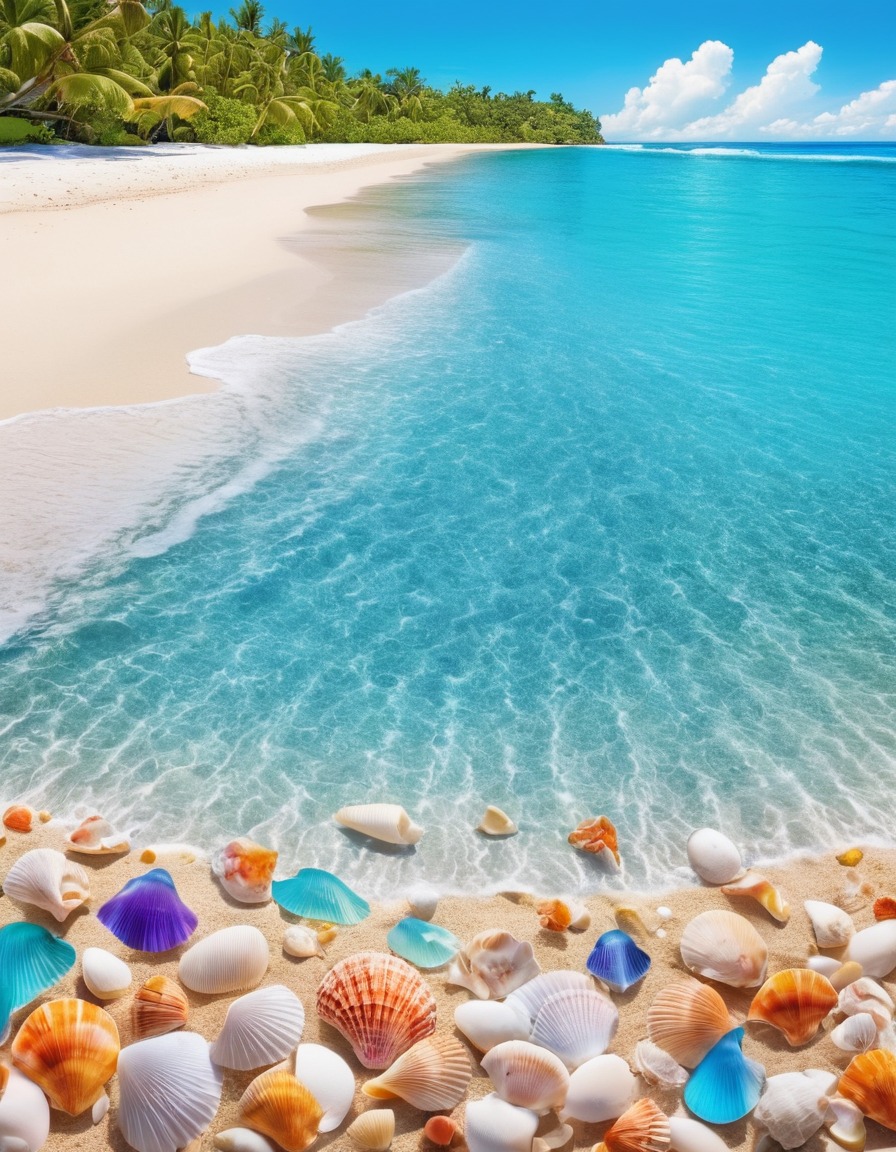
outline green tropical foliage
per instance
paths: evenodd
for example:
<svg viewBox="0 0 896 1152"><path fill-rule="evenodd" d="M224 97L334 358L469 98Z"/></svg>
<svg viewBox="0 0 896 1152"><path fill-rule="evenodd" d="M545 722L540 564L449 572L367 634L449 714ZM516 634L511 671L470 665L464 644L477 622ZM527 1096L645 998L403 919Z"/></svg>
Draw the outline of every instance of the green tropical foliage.
<svg viewBox="0 0 896 1152"><path fill-rule="evenodd" d="M366 70L350 76L341 56L318 53L312 28L288 27L278 19L266 26L261 0L244 0L221 21L206 11L193 20L172 0L71 0L0 0L0 143L65 139L104 144L137 144L158 140L230 144L298 144L307 140L396 143L520 141L557 144L602 143L599 122L589 111L577 109L557 92L547 101L536 101L534 92L508 94L456 84L447 93L429 86L417 67L391 68L383 75Z"/></svg>

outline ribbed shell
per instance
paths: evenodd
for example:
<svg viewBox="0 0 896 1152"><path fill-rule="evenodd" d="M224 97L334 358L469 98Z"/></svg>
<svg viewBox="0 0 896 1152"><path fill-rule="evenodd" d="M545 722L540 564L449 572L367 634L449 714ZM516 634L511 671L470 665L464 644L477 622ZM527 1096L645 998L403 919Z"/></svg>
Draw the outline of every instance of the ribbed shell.
<svg viewBox="0 0 896 1152"><path fill-rule="evenodd" d="M586 1061L605 1052L612 1041L618 1027L619 1013L612 1001L598 991L586 988L574 988L556 993L548 998L539 1011L532 1029L531 1040L549 1050L561 1059L568 1070L572 1071Z"/></svg>
<svg viewBox="0 0 896 1152"><path fill-rule="evenodd" d="M321 1018L332 1025L348 1040L360 1062L367 1068L386 1068L413 1045L436 1031L436 1002L426 982L409 964L397 957L376 952L362 952L349 957L335 965L321 983L317 997L317 1011Z"/></svg>
<svg viewBox="0 0 896 1152"><path fill-rule="evenodd" d="M180 900L172 877L165 869L156 868L127 882L117 894L101 906L97 913L98 918L122 943L133 949L155 953L165 951L183 944L195 930L198 920L197 915Z"/></svg>
<svg viewBox="0 0 896 1152"><path fill-rule="evenodd" d="M408 814L403 807L393 804L376 803L343 807L334 816L335 821L345 827L380 841L396 845L413 845L419 841L423 833L423 829L412 822Z"/></svg>
<svg viewBox="0 0 896 1152"><path fill-rule="evenodd" d="M742 1026L732 1030L717 1043L695 1069L684 1088L683 1096L686 1106L698 1118L713 1124L728 1124L740 1119L753 1109L758 1102L765 1077L765 1071L762 1065L744 1057L741 1049L744 1033Z"/></svg>
<svg viewBox="0 0 896 1152"><path fill-rule="evenodd" d="M532 1142L539 1123L537 1114L527 1109L514 1106L493 1093L466 1104L464 1122L464 1135L469 1152L531 1152Z"/></svg>
<svg viewBox="0 0 896 1152"><path fill-rule="evenodd" d="M892 1130L896 1130L896 1054L887 1050L875 1049L857 1056L852 1060L839 1082L838 1089L839 1094L854 1102L866 1116Z"/></svg>
<svg viewBox="0 0 896 1152"><path fill-rule="evenodd" d="M530 943L520 941L507 931L492 929L480 933L464 946L449 966L447 983L467 988L481 999L502 998L541 973Z"/></svg>
<svg viewBox="0 0 896 1152"><path fill-rule="evenodd" d="M244 1123L270 1137L287 1152L302 1152L316 1140L323 1111L308 1089L290 1073L282 1070L270 1070L262 1074L250 1083L239 1102L240 1117Z"/></svg>
<svg viewBox="0 0 896 1152"><path fill-rule="evenodd" d="M90 898L89 876L82 867L54 849L41 848L26 852L14 863L3 882L3 891L12 899L24 904L32 905L50 913L58 922L62 922L77 908Z"/></svg>
<svg viewBox="0 0 896 1152"><path fill-rule="evenodd" d="M793 1149L801 1147L820 1129L827 1113L827 1098L816 1081L800 1072L790 1072L773 1076L768 1079L762 1096L753 1113L753 1118L757 1125L767 1130L773 1139L785 1149Z"/></svg>
<svg viewBox="0 0 896 1152"><path fill-rule="evenodd" d="M521 1008L533 1024L541 1008L548 998L561 991L577 988L595 990L595 983L590 977L579 971L560 969L537 975L517 989L507 998L506 1003Z"/></svg>
<svg viewBox="0 0 896 1152"><path fill-rule="evenodd" d="M862 1012L848 1017L830 1032L830 1038L835 1045L842 1050L854 1053L866 1052L876 1046L879 1031L877 1023L871 1014Z"/></svg>
<svg viewBox="0 0 896 1152"><path fill-rule="evenodd" d="M319 1127L321 1134L338 1128L351 1107L355 1093L355 1080L353 1071L345 1060L335 1052L318 1044L305 1043L298 1046L293 1063L294 1076L314 1095L323 1112Z"/></svg>
<svg viewBox="0 0 896 1152"><path fill-rule="evenodd" d="M0 1033L4 1030L12 1012L25 1005L52 986L73 967L77 954L73 946L38 925L25 922L17 922L0 927L0 970L2 977L0 984Z"/></svg>
<svg viewBox="0 0 896 1152"><path fill-rule="evenodd" d="M360 922L370 914L370 905L336 876L324 870L312 868L302 868L295 876L283 881L273 881L271 887L273 899L278 905L291 913L308 919L346 925L352 925Z"/></svg>
<svg viewBox="0 0 896 1152"><path fill-rule="evenodd" d="M623 1113L604 1135L604 1144L610 1152L665 1152L670 1146L670 1129L668 1116L651 1100L647 1098L638 1101Z"/></svg>
<svg viewBox="0 0 896 1152"><path fill-rule="evenodd" d="M375 1109L363 1113L355 1119L346 1131L354 1146L364 1152L387 1152L390 1146L395 1133L395 1113L390 1109Z"/></svg>
<svg viewBox="0 0 896 1152"><path fill-rule="evenodd" d="M181 958L178 969L178 977L185 986L195 992L212 995L253 988L262 980L268 968L270 953L266 939L258 929L249 925L235 925L217 931L191 947Z"/></svg>
<svg viewBox="0 0 896 1152"><path fill-rule="evenodd" d="M827 978L809 969L796 969L782 970L769 978L758 991L751 1004L747 1020L766 1022L782 1032L791 1046L799 1046L806 1043L814 1037L821 1023L838 1004L838 995Z"/></svg>
<svg viewBox="0 0 896 1152"><path fill-rule="evenodd" d="M651 961L650 956L640 948L627 933L619 929L614 929L604 933L600 936L586 961L588 971L615 991L623 992L643 979L650 967Z"/></svg>
<svg viewBox="0 0 896 1152"><path fill-rule="evenodd" d="M387 944L392 951L416 966L426 969L440 967L453 957L461 946L460 941L448 930L442 927L414 917L406 917L391 929L387 936Z"/></svg>
<svg viewBox="0 0 896 1152"><path fill-rule="evenodd" d="M769 950L762 938L745 918L735 913L722 910L711 910L700 914L690 921L682 935L680 945L682 959L688 968L707 978L736 987L752 987L761 985L765 977Z"/></svg>
<svg viewBox="0 0 896 1152"><path fill-rule="evenodd" d="M452 1109L463 1099L472 1078L472 1069L466 1048L454 1036L428 1036L401 1056L380 1076L363 1085L363 1093L374 1098L385 1099L398 1097L424 1112Z"/></svg>
<svg viewBox="0 0 896 1152"><path fill-rule="evenodd" d="M272 1064L284 1059L300 1041L306 1013L295 993L281 985L273 985L258 989L234 1001L229 1007L221 1032L209 1050L212 1060L223 1067L246 1071Z"/></svg>
<svg viewBox="0 0 896 1152"><path fill-rule="evenodd" d="M569 1073L560 1059L551 1052L525 1041L508 1041L493 1048L483 1057L481 1064L493 1083L497 1094L507 1102L540 1114L563 1105L566 1099L570 1081Z"/></svg>
<svg viewBox="0 0 896 1152"><path fill-rule="evenodd" d="M647 1012L647 1026L650 1039L683 1066L693 1068L732 1026L725 1002L716 990L693 979L689 978L669 985L657 994Z"/></svg>
<svg viewBox="0 0 896 1152"><path fill-rule="evenodd" d="M131 1009L132 1026L137 1039L146 1039L171 1032L182 1027L187 1023L189 1008L187 996L178 984L164 976L156 976L149 979L135 994Z"/></svg>
<svg viewBox="0 0 896 1152"><path fill-rule="evenodd" d="M61 999L44 1004L29 1015L20 1028L11 1047L14 1065L43 1089L54 1107L77 1116L93 1105L104 1093L104 1085L115 1074L120 1047L118 1031L113 1018L101 1008L79 999Z"/></svg>

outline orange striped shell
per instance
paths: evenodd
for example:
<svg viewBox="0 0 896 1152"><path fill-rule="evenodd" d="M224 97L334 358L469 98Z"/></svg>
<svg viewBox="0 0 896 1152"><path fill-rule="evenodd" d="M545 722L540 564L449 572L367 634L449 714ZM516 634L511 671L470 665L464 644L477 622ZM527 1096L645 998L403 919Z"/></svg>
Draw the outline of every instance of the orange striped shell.
<svg viewBox="0 0 896 1152"><path fill-rule="evenodd" d="M839 1094L856 1104L863 1114L892 1130L896 1130L896 1054L887 1050L875 1049L856 1056L849 1065L839 1082L838 1089Z"/></svg>
<svg viewBox="0 0 896 1152"><path fill-rule="evenodd" d="M290 1073L284 1070L272 1069L263 1073L250 1083L239 1102L240 1119L249 1127L273 1139L287 1152L302 1152L316 1141L324 1111L308 1089Z"/></svg>
<svg viewBox="0 0 896 1152"><path fill-rule="evenodd" d="M810 969L794 968L781 971L767 979L753 999L746 1020L768 1023L782 1032L791 1046L799 1046L806 1043L814 1037L821 1023L838 1004L838 995L828 979L821 974Z"/></svg>
<svg viewBox="0 0 896 1152"><path fill-rule="evenodd" d="M150 978L135 994L131 1009L132 1026L137 1039L144 1039L165 1034L184 1026L188 1019L189 1004L186 994L178 984L163 975Z"/></svg>
<svg viewBox="0 0 896 1152"><path fill-rule="evenodd" d="M672 1056L677 1063L693 1069L708 1052L733 1026L725 1002L715 989L692 978L688 978L669 985L657 994L647 1012L647 1027L650 1040Z"/></svg>
<svg viewBox="0 0 896 1152"><path fill-rule="evenodd" d="M655 1102L648 1098L643 1098L626 1110L605 1134L603 1144L598 1146L612 1152L665 1152L670 1148L671 1138L669 1120Z"/></svg>

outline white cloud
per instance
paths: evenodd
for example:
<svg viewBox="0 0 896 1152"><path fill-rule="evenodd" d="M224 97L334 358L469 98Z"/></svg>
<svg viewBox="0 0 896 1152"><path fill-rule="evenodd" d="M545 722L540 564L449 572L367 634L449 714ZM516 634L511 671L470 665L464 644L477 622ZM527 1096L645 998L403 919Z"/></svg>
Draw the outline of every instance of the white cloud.
<svg viewBox="0 0 896 1152"><path fill-rule="evenodd" d="M825 112L808 121L802 122L785 118L779 119L766 126L768 132L783 138L875 138L884 133L891 133L896 127L896 80L889 80L882 83L875 89L862 93L835 113Z"/></svg>

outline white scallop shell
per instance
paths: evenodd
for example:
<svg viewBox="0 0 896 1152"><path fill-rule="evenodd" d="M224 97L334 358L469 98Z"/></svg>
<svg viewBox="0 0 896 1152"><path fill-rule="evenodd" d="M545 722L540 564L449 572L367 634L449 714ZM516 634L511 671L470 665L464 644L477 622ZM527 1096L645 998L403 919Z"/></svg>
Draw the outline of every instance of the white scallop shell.
<svg viewBox="0 0 896 1152"><path fill-rule="evenodd" d="M689 969L707 978L736 987L756 987L764 982L767 965L768 951L765 942L748 920L736 913L725 910L711 910L699 914L688 923L681 937L680 948L683 961Z"/></svg>
<svg viewBox="0 0 896 1152"><path fill-rule="evenodd" d="M304 925L290 925L284 934L283 949L288 955L299 958L305 958L314 956L323 958L325 953L316 932Z"/></svg>
<svg viewBox="0 0 896 1152"><path fill-rule="evenodd" d="M884 920L864 929L853 936L850 940L843 960L856 962L862 966L864 976L877 979L887 977L896 965L896 920Z"/></svg>
<svg viewBox="0 0 896 1152"><path fill-rule="evenodd" d="M671 1116L669 1120L671 1142L669 1152L728 1152L728 1146L720 1136L705 1125L688 1117Z"/></svg>
<svg viewBox="0 0 896 1152"><path fill-rule="evenodd" d="M225 1130L216 1134L213 1139L214 1147L221 1152L276 1152L275 1145L260 1133L248 1128L238 1127Z"/></svg>
<svg viewBox="0 0 896 1152"><path fill-rule="evenodd" d="M355 1092L355 1080L352 1070L346 1061L335 1052L321 1045L311 1043L299 1044L295 1054L293 1074L313 1095L324 1113L317 1131L324 1133L338 1128L351 1107Z"/></svg>
<svg viewBox="0 0 896 1152"><path fill-rule="evenodd" d="M594 989L572 988L554 994L546 1000L539 1011L532 1028L531 1041L548 1049L560 1058L570 1072L590 1059L605 1052L612 1041L618 1027L619 1015L617 1008L608 997Z"/></svg>
<svg viewBox="0 0 896 1152"><path fill-rule="evenodd" d="M511 1040L528 1040L530 1035L530 1020L524 1007L511 1004L511 996L506 1001L472 1000L462 1003L455 1009L454 1018L456 1026L479 1051L486 1052L500 1043Z"/></svg>
<svg viewBox="0 0 896 1152"><path fill-rule="evenodd" d="M687 853L690 864L699 877L709 884L720 885L728 883L738 875L743 868L741 854L734 843L722 833L710 828L702 828L692 833L687 844Z"/></svg>
<svg viewBox="0 0 896 1152"><path fill-rule="evenodd" d="M90 898L89 876L79 864L67 859L63 853L47 848L28 850L14 863L3 882L3 891L12 899L22 903L35 906L52 914L58 922L62 922L77 908Z"/></svg>
<svg viewBox="0 0 896 1152"><path fill-rule="evenodd" d="M505 1003L521 1010L529 1016L530 1024L533 1024L541 1008L549 997L564 990L577 988L595 990L595 983L590 977L579 971L560 969L537 975L508 996Z"/></svg>
<svg viewBox="0 0 896 1152"><path fill-rule="evenodd" d="M828 1097L821 1092L819 1084L801 1072L788 1072L769 1077L760 1100L753 1113L754 1121L762 1127L786 1150L800 1147L821 1128L827 1111Z"/></svg>
<svg viewBox="0 0 896 1152"><path fill-rule="evenodd" d="M82 974L85 984L92 995L101 1000L114 1000L125 994L132 982L132 973L125 962L104 949L89 946L82 954Z"/></svg>
<svg viewBox="0 0 896 1152"><path fill-rule="evenodd" d="M137 1042L122 1049L118 1063L119 1100L118 1123L127 1142L139 1152L176 1152L199 1136L210 1124L220 1104L223 1070L211 1062L207 1042L197 1033L177 1032Z"/></svg>
<svg viewBox="0 0 896 1152"><path fill-rule="evenodd" d="M413 823L403 807L393 804L375 803L343 807L333 817L340 825L386 843L398 845L413 845L419 841L424 831L421 827Z"/></svg>
<svg viewBox="0 0 896 1152"><path fill-rule="evenodd" d="M507 931L492 929L480 933L462 948L450 964L446 983L465 987L481 999L502 998L541 973L531 943L519 941Z"/></svg>
<svg viewBox="0 0 896 1152"><path fill-rule="evenodd" d="M689 1077L689 1072L675 1061L671 1055L648 1038L637 1043L634 1054L634 1063L637 1070L648 1083L666 1088L680 1087L686 1083Z"/></svg>
<svg viewBox="0 0 896 1152"><path fill-rule="evenodd" d="M479 1100L468 1102L465 1109L464 1134L469 1152L530 1152L539 1121L536 1113L509 1103L492 1093Z"/></svg>
<svg viewBox="0 0 896 1152"><path fill-rule="evenodd" d="M865 1052L876 1045L879 1031L877 1022L871 1014L866 1012L862 1012L848 1017L830 1032L830 1037L833 1043L841 1050L853 1053Z"/></svg>
<svg viewBox="0 0 896 1152"><path fill-rule="evenodd" d="M221 994L255 987L265 975L270 957L267 941L258 929L249 925L235 925L220 930L193 945L181 958L178 969L178 977L189 990L204 994Z"/></svg>
<svg viewBox="0 0 896 1152"><path fill-rule="evenodd" d="M568 1070L559 1058L545 1049L525 1041L507 1041L494 1047L483 1057L481 1064L494 1085L496 1093L509 1103L541 1114L564 1104L570 1081Z"/></svg>
<svg viewBox="0 0 896 1152"><path fill-rule="evenodd" d="M421 1111L432 1112L453 1109L464 1097L473 1075L468 1050L456 1037L442 1034L429 1036L419 1041L401 1055L380 1075L364 1084L362 1090L365 1094L378 1098L399 1097Z"/></svg>
<svg viewBox="0 0 896 1152"><path fill-rule="evenodd" d="M37 1152L48 1139L50 1123L50 1109L46 1098L40 1088L12 1066L9 1070L9 1076L5 1090L0 1097L0 1142L12 1150L15 1146L14 1141L20 1141L29 1152Z"/></svg>
<svg viewBox="0 0 896 1152"><path fill-rule="evenodd" d="M477 830L489 836L509 836L518 833L518 827L510 817L501 809L495 806L488 806L479 825Z"/></svg>
<svg viewBox="0 0 896 1152"><path fill-rule="evenodd" d="M439 900L439 893L429 885L422 883L417 883L409 890L406 897L411 915L420 920L430 921L435 913Z"/></svg>
<svg viewBox="0 0 896 1152"><path fill-rule="evenodd" d="M365 1152L387 1152L395 1133L395 1113L390 1109L376 1109L361 1113L345 1131L355 1146Z"/></svg>
<svg viewBox="0 0 896 1152"><path fill-rule="evenodd" d="M813 927L817 945L822 948L837 948L846 945L855 933L855 925L847 912L835 905L820 901L806 900L803 905Z"/></svg>
<svg viewBox="0 0 896 1152"><path fill-rule="evenodd" d="M275 1063L285 1058L299 1042L304 1025L305 1013L302 1004L292 991L281 985L271 985L256 990L234 1001L230 1006L220 1033L210 1049L211 1060L223 1067L243 1071L248 1071Z"/></svg>
<svg viewBox="0 0 896 1152"><path fill-rule="evenodd" d="M887 1026L892 1020L895 1006L893 1001L885 989L875 981L867 977L862 977L843 988L839 994L837 1011L849 1017L861 1013L870 1013L875 1020L879 1029Z"/></svg>
<svg viewBox="0 0 896 1152"><path fill-rule="evenodd" d="M606 1054L595 1057L579 1067L571 1076L565 1104L560 1111L560 1120L576 1119L589 1123L597 1123L618 1118L634 1102L637 1092L637 1081L626 1062L617 1055Z"/></svg>

